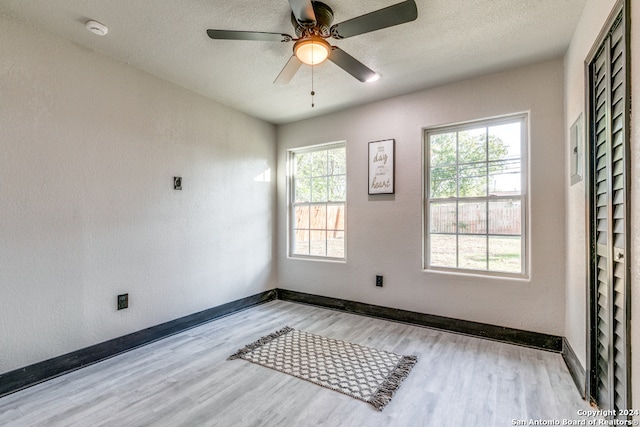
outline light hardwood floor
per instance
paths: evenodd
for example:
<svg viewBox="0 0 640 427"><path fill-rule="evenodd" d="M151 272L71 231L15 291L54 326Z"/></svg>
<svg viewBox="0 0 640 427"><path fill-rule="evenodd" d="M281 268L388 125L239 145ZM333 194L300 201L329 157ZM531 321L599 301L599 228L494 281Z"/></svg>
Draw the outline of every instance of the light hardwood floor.
<svg viewBox="0 0 640 427"><path fill-rule="evenodd" d="M515 420L581 420L578 411L591 409L581 398L560 355L446 332L281 301L273 301L203 325L0 399L0 425L7 426L392 426L512 426ZM241 360L226 361L227 357L243 346L286 325L309 332L402 354L419 356L418 363L383 412L378 412L369 404L290 376Z"/></svg>

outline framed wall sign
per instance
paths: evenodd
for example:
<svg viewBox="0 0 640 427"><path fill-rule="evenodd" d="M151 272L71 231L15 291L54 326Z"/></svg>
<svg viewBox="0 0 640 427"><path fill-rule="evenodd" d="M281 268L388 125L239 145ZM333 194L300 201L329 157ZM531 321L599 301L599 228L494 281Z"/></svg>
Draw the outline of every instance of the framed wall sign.
<svg viewBox="0 0 640 427"><path fill-rule="evenodd" d="M395 140L392 139L370 142L368 146L368 155L369 159L368 168L368 192L370 195L377 194L394 194L395 190Z"/></svg>

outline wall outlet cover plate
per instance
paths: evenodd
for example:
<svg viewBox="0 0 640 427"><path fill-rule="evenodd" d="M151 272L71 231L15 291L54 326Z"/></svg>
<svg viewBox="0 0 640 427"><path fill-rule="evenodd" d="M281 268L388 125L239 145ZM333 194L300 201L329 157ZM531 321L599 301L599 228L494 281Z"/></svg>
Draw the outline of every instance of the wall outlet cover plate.
<svg viewBox="0 0 640 427"><path fill-rule="evenodd" d="M119 310L128 308L128 294L129 293L125 294L118 295L117 300L117 309Z"/></svg>

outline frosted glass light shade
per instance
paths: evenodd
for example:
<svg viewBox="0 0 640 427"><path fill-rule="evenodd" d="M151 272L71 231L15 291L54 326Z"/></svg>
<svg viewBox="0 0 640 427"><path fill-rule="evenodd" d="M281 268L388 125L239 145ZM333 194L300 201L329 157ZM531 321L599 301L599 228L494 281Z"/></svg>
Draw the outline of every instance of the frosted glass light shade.
<svg viewBox="0 0 640 427"><path fill-rule="evenodd" d="M294 53L299 60L305 64L310 65L316 65L326 60L331 52L331 48L330 44L320 37L311 37L297 41L294 47Z"/></svg>

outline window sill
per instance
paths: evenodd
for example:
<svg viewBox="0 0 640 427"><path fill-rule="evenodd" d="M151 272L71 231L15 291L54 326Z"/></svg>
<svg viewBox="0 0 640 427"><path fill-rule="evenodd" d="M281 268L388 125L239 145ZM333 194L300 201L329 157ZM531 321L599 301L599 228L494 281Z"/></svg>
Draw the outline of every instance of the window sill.
<svg viewBox="0 0 640 427"><path fill-rule="evenodd" d="M485 273L468 270L436 269L438 268L423 268L422 272L430 274L464 277L475 278L487 280L502 280L514 282L531 283L531 277L526 274L516 274L493 272L489 272Z"/></svg>
<svg viewBox="0 0 640 427"><path fill-rule="evenodd" d="M312 256L296 255L288 255L287 258L288 260L305 261L316 261L330 263L342 264L346 264L346 258L341 258L319 257Z"/></svg>

